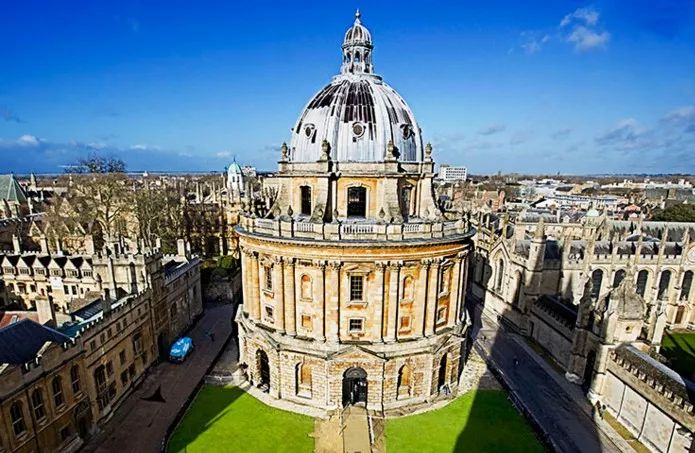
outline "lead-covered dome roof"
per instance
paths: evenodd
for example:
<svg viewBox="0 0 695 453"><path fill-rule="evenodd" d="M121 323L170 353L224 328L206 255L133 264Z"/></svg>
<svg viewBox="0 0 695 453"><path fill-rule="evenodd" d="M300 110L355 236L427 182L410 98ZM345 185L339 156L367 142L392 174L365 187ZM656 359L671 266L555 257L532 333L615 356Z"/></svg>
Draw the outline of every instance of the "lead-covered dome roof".
<svg viewBox="0 0 695 453"><path fill-rule="evenodd" d="M384 160L387 146L391 140L397 149L400 161L423 161L423 149L420 129L411 110L403 98L377 75L373 74L371 33L361 23L358 10L354 24L347 30L342 48L343 58L341 73L311 99L301 114L293 129L290 147L290 160L297 162L312 162L318 160L322 154L321 147L323 140L327 140L331 147L331 158L336 161L376 162Z"/></svg>

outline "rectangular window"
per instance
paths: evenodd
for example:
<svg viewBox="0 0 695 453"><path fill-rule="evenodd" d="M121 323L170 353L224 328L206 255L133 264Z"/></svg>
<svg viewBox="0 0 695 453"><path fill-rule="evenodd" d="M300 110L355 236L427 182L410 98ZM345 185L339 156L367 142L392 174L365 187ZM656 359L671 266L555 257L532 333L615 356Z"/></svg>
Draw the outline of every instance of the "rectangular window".
<svg viewBox="0 0 695 453"><path fill-rule="evenodd" d="M447 306L442 306L438 308L437 313L437 322L438 324L446 321L447 315Z"/></svg>
<svg viewBox="0 0 695 453"><path fill-rule="evenodd" d="M310 331L312 330L312 317L309 315L302 315L301 318L301 325L303 329Z"/></svg>
<svg viewBox="0 0 695 453"><path fill-rule="evenodd" d="M138 356L142 351L143 350L142 345L142 338L140 333L137 334L133 336L133 347L135 356Z"/></svg>
<svg viewBox="0 0 695 453"><path fill-rule="evenodd" d="M119 358L121 366L122 365L124 365L126 361L126 352L127 351L123 350L119 353Z"/></svg>
<svg viewBox="0 0 695 453"><path fill-rule="evenodd" d="M363 301L363 281L364 277L360 275L350 275L350 301Z"/></svg>
<svg viewBox="0 0 695 453"><path fill-rule="evenodd" d="M120 376L122 385L123 386L125 387L128 383L129 377L128 379L128 374L127 370L123 370L125 371L122 371Z"/></svg>
<svg viewBox="0 0 695 453"><path fill-rule="evenodd" d="M264 315L265 313L265 320L271 322L271 323L274 322L274 310L272 306L267 306L263 307L265 308Z"/></svg>
<svg viewBox="0 0 695 453"><path fill-rule="evenodd" d="M301 194L301 214L310 216L312 208L311 204L311 187L307 186L303 186L300 188Z"/></svg>
<svg viewBox="0 0 695 453"><path fill-rule="evenodd" d="M400 318L399 326L399 330L402 331L409 331L411 327L411 316L407 315L405 315Z"/></svg>
<svg viewBox="0 0 695 453"><path fill-rule="evenodd" d="M353 319L349 319L349 332L352 333L362 333L363 331L363 319L359 318L351 318Z"/></svg>
<svg viewBox="0 0 695 453"><path fill-rule="evenodd" d="M265 289L271 292L273 289L272 266L264 266L264 279Z"/></svg>
<svg viewBox="0 0 695 453"><path fill-rule="evenodd" d="M113 375L113 366L111 361L108 361L106 365L106 373L109 377Z"/></svg>

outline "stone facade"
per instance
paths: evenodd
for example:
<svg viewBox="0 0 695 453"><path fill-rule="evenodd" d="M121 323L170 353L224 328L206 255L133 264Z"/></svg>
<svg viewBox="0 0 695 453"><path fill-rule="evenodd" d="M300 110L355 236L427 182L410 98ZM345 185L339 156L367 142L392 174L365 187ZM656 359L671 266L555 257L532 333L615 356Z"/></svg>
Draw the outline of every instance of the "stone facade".
<svg viewBox="0 0 695 453"><path fill-rule="evenodd" d="M293 148L301 142L302 152L282 146L278 172L271 180L277 195L263 219L244 211L237 229L241 251L244 303L236 318L240 328L240 361L246 364L249 380L275 397L327 410L364 402L369 409L382 411L429 401L443 391L454 391L458 386L467 327L464 301L467 264L474 232L465 218L448 222L434 201L432 185L434 170L431 145L422 147L419 128L413 133L414 119L409 110L356 117L378 107L385 99L382 88L359 96L333 97L332 90L323 90L302 115L292 138ZM372 73L371 59L368 66L345 64L339 90L359 90L382 79ZM358 57L366 43L354 41L354 36L368 36L358 18L343 48L344 57ZM392 137L410 153L403 156L392 140L375 150L383 135ZM344 109L350 109L354 117L341 116ZM371 130L380 135L371 139Z"/></svg>
<svg viewBox="0 0 695 453"><path fill-rule="evenodd" d="M13 452L58 451L65 452L76 451L91 428L92 422L81 341L62 345L49 343L34 362L23 365L0 364L0 450Z"/></svg>

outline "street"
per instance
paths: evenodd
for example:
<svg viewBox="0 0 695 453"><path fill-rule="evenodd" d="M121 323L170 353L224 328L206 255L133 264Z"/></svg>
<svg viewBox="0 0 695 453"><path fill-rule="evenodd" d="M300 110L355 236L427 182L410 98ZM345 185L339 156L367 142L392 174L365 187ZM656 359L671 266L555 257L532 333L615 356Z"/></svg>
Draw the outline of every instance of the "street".
<svg viewBox="0 0 695 453"><path fill-rule="evenodd" d="M521 346L514 337L516 334L508 332L502 327L498 327L494 322L482 316L482 325L473 334L477 344L481 346L501 373L506 377L506 381L510 388L523 403L557 448L563 452L620 452L624 450L605 434L599 428L587 414L554 379L549 373L555 372L536 363L540 357L532 357L528 349Z"/></svg>
<svg viewBox="0 0 695 453"><path fill-rule="evenodd" d="M231 323L234 305L212 305L206 307L202 317L188 335L193 339L195 347L194 352L185 362L178 364L163 362L153 368L143 383L126 399L106 425L102 427L103 431L94 437L84 446L83 451L90 452L159 452L169 427L175 420L177 414L184 405L224 345L231 332ZM150 395L161 385L161 393L166 402L142 401L141 397ZM206 333L214 332L214 342Z"/></svg>

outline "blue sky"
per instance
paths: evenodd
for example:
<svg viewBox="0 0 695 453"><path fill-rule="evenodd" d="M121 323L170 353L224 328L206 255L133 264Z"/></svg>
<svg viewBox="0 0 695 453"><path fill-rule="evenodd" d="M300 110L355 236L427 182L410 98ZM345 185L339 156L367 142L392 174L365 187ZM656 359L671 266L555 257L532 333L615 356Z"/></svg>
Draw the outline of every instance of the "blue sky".
<svg viewBox="0 0 695 453"><path fill-rule="evenodd" d="M695 172L695 2L660 0L578 2L536 1L399 2L381 1L341 2L236 2L24 1L5 5L0 20L0 172L52 172L92 151L121 156L132 170L221 170L232 159L270 170L275 169L281 143L289 139L289 131L307 100L339 71L341 39L358 6L375 42L375 70L409 102L439 162L466 165L475 173L520 171L538 173Z"/></svg>

